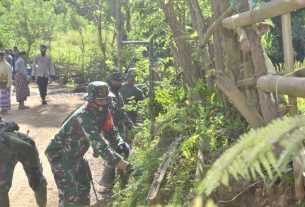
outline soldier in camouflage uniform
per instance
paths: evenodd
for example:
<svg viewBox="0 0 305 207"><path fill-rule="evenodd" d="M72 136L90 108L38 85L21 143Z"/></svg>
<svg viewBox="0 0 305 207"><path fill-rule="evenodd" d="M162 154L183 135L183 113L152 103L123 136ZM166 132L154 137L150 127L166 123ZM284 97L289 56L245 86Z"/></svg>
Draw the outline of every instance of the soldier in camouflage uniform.
<svg viewBox="0 0 305 207"><path fill-rule="evenodd" d="M19 128L18 125L13 122L5 122L0 117L0 185L0 207L9 207L9 200L8 193L11 187L14 169L19 160L23 166L23 167L28 178L30 187L32 188L35 194L36 202L39 207L46 207L47 199L47 183L45 178L42 174L42 169L37 149L34 141L30 137L23 133L17 132Z"/></svg>
<svg viewBox="0 0 305 207"><path fill-rule="evenodd" d="M124 127L125 127L129 130L133 129L134 128L134 124L133 123L127 114L123 109L124 102L122 94L119 91L122 86L122 82L123 78L120 72L115 72L111 74L111 82L109 83L110 91L116 96L112 98L112 103L110 108L114 123L115 127L118 129L120 134L124 134Z"/></svg>
<svg viewBox="0 0 305 207"><path fill-rule="evenodd" d="M89 194L90 192L90 183L88 175L88 169L86 169L86 162L83 157L91 144L95 154L107 161L106 166L115 167L130 173L134 170L133 166L122 158L118 153L129 154L129 145L123 141L118 132L114 127L111 114L108 107L110 100L110 95L107 83L101 81L91 82L88 86L88 93L86 97L87 102L68 116L63 123L60 130L50 142L46 150L46 155L50 163L59 192L59 207L76 206L85 206L90 204ZM101 132L103 132L104 137L101 137ZM105 143L105 138L109 144Z"/></svg>
<svg viewBox="0 0 305 207"><path fill-rule="evenodd" d="M123 98L125 104L130 104L134 101L136 103L138 103L140 101L144 100L144 95L143 91L136 86L135 87L137 72L136 68L131 68L128 70L127 77L127 82L121 87L120 92L122 94ZM133 123L136 123L137 115L137 110L130 110L132 111L127 111L127 114L131 119Z"/></svg>
<svg viewBox="0 0 305 207"><path fill-rule="evenodd" d="M129 130L130 130L135 127L131 120L126 113L122 108L124 104L122 95L119 91L122 85L122 82L123 78L120 72L115 72L111 74L110 79L111 79L109 84L110 90L110 91L116 96L112 98L112 103L110 106L110 110L113 117L114 126L116 127L121 135L125 135L125 127ZM106 200L106 197L110 197L112 194L112 188L114 183L115 177L115 169L111 167L105 167L103 170L102 177L100 181L100 186L99 193L101 193L104 197ZM119 171L122 186L127 184L128 176L121 171ZM124 136L124 141L129 142L127 139L127 136ZM129 155L126 155L126 160L128 156Z"/></svg>

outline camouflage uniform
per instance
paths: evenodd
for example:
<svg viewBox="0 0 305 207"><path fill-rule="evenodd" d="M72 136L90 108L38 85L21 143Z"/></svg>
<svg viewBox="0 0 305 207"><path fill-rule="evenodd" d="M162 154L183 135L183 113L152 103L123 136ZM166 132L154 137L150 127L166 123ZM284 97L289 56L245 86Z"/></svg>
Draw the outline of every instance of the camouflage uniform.
<svg viewBox="0 0 305 207"><path fill-rule="evenodd" d="M30 137L25 134L18 132L12 132L16 129L12 130L5 130L1 132L0 143L0 207L9 207L8 193L11 187L12 183L12 179L15 167L18 161L22 162L23 167L28 178L30 187L32 188L35 194L36 202L39 207L45 207L47 202L47 182L45 178L42 174L42 168L39 157L37 149L34 142ZM1 122L0 126L3 126L3 122Z"/></svg>
<svg viewBox="0 0 305 207"><path fill-rule="evenodd" d="M46 150L46 155L50 163L59 192L59 206L72 206L84 204L88 205L90 202L89 198L90 188L90 183L88 175L88 170L85 166L85 161L83 157L90 145L94 148L94 153L100 156L105 160L107 160L107 165L114 167L122 158L115 150L119 151L118 146L123 141L114 127L110 111L105 107L102 111L98 111L87 103L86 103L69 115L62 125L60 130L51 141ZM97 91L90 92L91 82L88 87L88 93L87 100L94 96ZM101 136L101 131L103 131L104 139ZM110 143L108 144L103 140L105 139Z"/></svg>
<svg viewBox="0 0 305 207"><path fill-rule="evenodd" d="M116 96L112 98L112 103L110 106L110 110L113 117L114 125L119 131L120 134L123 135L125 134L125 130L124 126L126 126L130 131L134 126L134 125L131 120L126 113L122 108L124 104L122 95L121 94L116 87L109 83L110 89L111 92ZM102 177L99 184L100 184L101 188L100 188L99 192L106 196L108 196L112 194L112 189L115 179L115 168L107 166L105 166L102 173ZM117 171L120 175L120 179L122 186L126 186L129 176L125 173L121 171ZM121 81L122 80L122 76L120 73L116 72L110 75L112 80L117 80ZM125 141L129 143L130 142L127 137L128 136L124 136L124 141Z"/></svg>
<svg viewBox="0 0 305 207"><path fill-rule="evenodd" d="M140 101L144 100L144 95L143 91L134 85L127 82L128 83L123 84L120 90L121 95L122 93L124 103L127 104L131 104L133 100L136 104L137 103ZM126 111L128 116L129 116L133 123L136 123L137 114L137 110L134 110L130 111ZM134 80L136 76L136 69L134 68L132 68L128 70L127 79Z"/></svg>
<svg viewBox="0 0 305 207"><path fill-rule="evenodd" d="M120 134L124 134L124 125L130 130L135 126L127 114L126 111L123 110L124 103L122 94L120 92L116 92L112 90L111 85L110 83L110 90L114 95L115 93L115 97L112 98L112 103L110 107L111 113L112 114L115 127L119 130Z"/></svg>

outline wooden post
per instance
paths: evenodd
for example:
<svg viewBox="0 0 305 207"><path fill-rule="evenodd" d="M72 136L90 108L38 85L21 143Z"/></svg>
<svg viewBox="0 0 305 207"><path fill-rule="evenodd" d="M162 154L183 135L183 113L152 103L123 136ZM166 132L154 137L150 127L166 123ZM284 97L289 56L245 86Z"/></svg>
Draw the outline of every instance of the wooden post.
<svg viewBox="0 0 305 207"><path fill-rule="evenodd" d="M290 14L286 14L281 17L282 24L283 46L284 50L285 66L287 71L290 72L294 71L294 51L292 42L291 27L291 16ZM299 156L302 156L300 152L296 154L293 160L293 169L295 188L295 195L298 200L303 200L304 198L304 191L303 172L300 161ZM297 114L297 99L298 98L289 96L289 112L291 116Z"/></svg>
<svg viewBox="0 0 305 207"><path fill-rule="evenodd" d="M289 14L287 14L282 16L282 25L283 45L285 62L285 67L288 72L293 72L294 70L294 51L292 42L291 27L291 15ZM297 100L295 97L291 97L290 95L289 99L290 111L290 115L292 116L296 114L297 114Z"/></svg>
<svg viewBox="0 0 305 207"><path fill-rule="evenodd" d="M269 18L282 15L305 7L305 1L303 0L273 0L266 3L261 6L262 7L255 8L245 12L237 14L233 16L226 18L222 21L223 26L228 29L235 29L241 27L248 26Z"/></svg>

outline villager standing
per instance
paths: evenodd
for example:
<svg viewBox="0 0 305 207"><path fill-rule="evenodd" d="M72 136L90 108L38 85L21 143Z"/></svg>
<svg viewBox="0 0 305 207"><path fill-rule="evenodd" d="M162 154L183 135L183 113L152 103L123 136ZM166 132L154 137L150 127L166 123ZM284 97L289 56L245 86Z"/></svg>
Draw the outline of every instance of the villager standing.
<svg viewBox="0 0 305 207"><path fill-rule="evenodd" d="M111 93L109 93L108 84L102 81L90 82L88 88L88 93L86 97L87 102L82 106L70 114L64 121L59 131L51 141L48 146L45 152L50 163L51 167L59 193L59 207L74 206L86 206L90 204L90 183L87 165L83 155L88 151L89 146L91 145L97 158L99 156L108 161L106 164L114 168L126 171L130 173L135 173L134 167L120 156L119 153L129 153L129 147L122 139L114 127L111 114L108 107L110 99ZM100 135L103 131L103 136ZM108 144L104 141L107 140Z"/></svg>
<svg viewBox="0 0 305 207"><path fill-rule="evenodd" d="M42 45L41 44L40 49L41 54L34 58L32 66L32 80L36 79L39 89L40 95L42 100L42 104L47 104L46 97L47 93L47 89L49 78L54 81L55 77L55 73L54 66L50 57L46 55L47 47L48 46Z"/></svg>
<svg viewBox="0 0 305 207"><path fill-rule="evenodd" d="M144 100L144 94L142 90L136 86L135 86L137 74L137 69L135 68L131 68L128 70L127 77L127 82L121 86L120 93L122 94L124 101L125 104L130 104L134 103L136 104L140 101ZM128 111L126 111L128 116L130 117L133 123L136 123L137 117L137 109Z"/></svg>
<svg viewBox="0 0 305 207"><path fill-rule="evenodd" d="M45 178L42 173L42 167L40 161L39 156L34 140L25 134L18 132L19 126L13 122L6 122L0 117L0 182L0 207L9 207L9 197L8 193L12 185L12 181L15 167L18 161L22 164L30 186L34 192L37 203L39 207L46 207L47 201L47 182Z"/></svg>
<svg viewBox="0 0 305 207"><path fill-rule="evenodd" d="M8 64L4 57L5 53L1 51L0 54L0 105L1 109L2 109L0 113L3 114L7 114L8 112L11 108L10 91L12 83L12 69L9 63Z"/></svg>
<svg viewBox="0 0 305 207"><path fill-rule="evenodd" d="M21 51L19 54L19 57L15 64L15 81L16 99L18 103L19 101L19 109L28 109L29 107L24 105L24 101L26 101L28 96L30 96L29 83L30 78L27 73L26 63L26 59L27 55L25 51Z"/></svg>

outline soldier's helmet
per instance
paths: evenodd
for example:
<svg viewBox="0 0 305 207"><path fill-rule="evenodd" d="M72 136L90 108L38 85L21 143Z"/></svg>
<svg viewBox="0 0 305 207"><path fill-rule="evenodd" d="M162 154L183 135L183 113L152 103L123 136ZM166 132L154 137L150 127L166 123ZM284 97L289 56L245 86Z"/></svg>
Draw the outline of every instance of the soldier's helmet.
<svg viewBox="0 0 305 207"><path fill-rule="evenodd" d="M119 81L123 80L123 77L121 73L117 72L113 72L110 76L111 80L119 80Z"/></svg>
<svg viewBox="0 0 305 207"><path fill-rule="evenodd" d="M107 83L102 81L96 81L89 83L87 90L87 95L85 98L85 100L89 101L96 100L106 99L107 98L114 97L114 94L109 91L109 87Z"/></svg>
<svg viewBox="0 0 305 207"><path fill-rule="evenodd" d="M126 78L130 80L136 79L135 78L137 75L137 69L135 68L132 68L128 69L128 70Z"/></svg>

